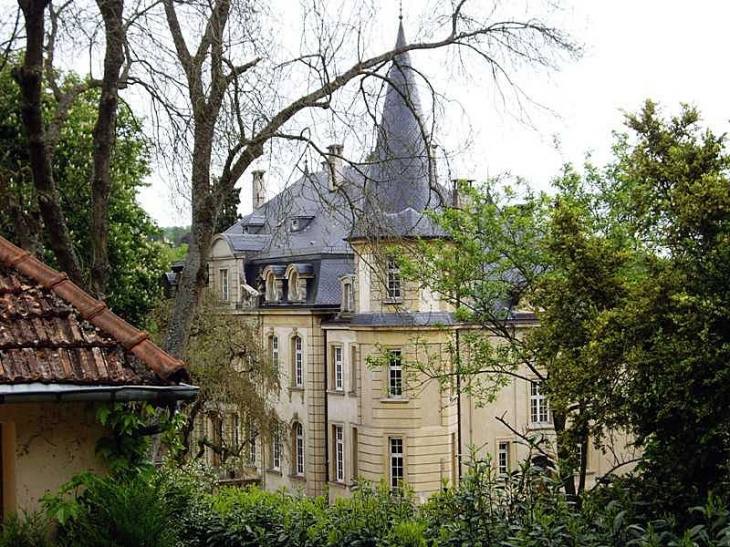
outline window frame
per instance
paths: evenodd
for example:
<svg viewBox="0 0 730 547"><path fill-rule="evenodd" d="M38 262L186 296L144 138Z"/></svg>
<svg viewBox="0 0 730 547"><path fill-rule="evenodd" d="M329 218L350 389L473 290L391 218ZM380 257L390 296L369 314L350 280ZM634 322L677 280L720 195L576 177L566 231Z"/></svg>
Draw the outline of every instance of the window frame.
<svg viewBox="0 0 730 547"><path fill-rule="evenodd" d="M335 391L340 392L344 392L344 353L342 345L332 346L333 362L333 386Z"/></svg>
<svg viewBox="0 0 730 547"><path fill-rule="evenodd" d="M221 300L224 302L230 302L230 289L229 268L219 268L219 285Z"/></svg>
<svg viewBox="0 0 730 547"><path fill-rule="evenodd" d="M293 359L292 366L292 376L293 386L296 388L304 388L304 373L303 369L304 365L304 358L303 341L301 336L297 334L292 337L292 355Z"/></svg>
<svg viewBox="0 0 730 547"><path fill-rule="evenodd" d="M279 339L276 334L272 334L269 336L270 348L270 357L273 367L278 375L280 368L280 362Z"/></svg>
<svg viewBox="0 0 730 547"><path fill-rule="evenodd" d="M333 424L333 476L336 483L345 483L345 451L344 428L343 424Z"/></svg>
<svg viewBox="0 0 730 547"><path fill-rule="evenodd" d="M295 450L294 475L302 478L305 474L305 456L304 431L303 424L297 421L294 425L294 448Z"/></svg>
<svg viewBox="0 0 730 547"><path fill-rule="evenodd" d="M405 479L405 439L401 436L388 436L388 443L389 481L391 488L399 488Z"/></svg>
<svg viewBox="0 0 730 547"><path fill-rule="evenodd" d="M538 425L551 425L553 422L551 415L549 402L546 395L542 394L540 390L542 382L538 381L531 381L529 391L529 401L530 423Z"/></svg>
<svg viewBox="0 0 730 547"><path fill-rule="evenodd" d="M403 297L402 279L400 273L400 268L396 260L395 256L391 255L386 258L386 299L389 301L400 301Z"/></svg>
<svg viewBox="0 0 730 547"><path fill-rule="evenodd" d="M511 445L510 441L504 440L497 441L497 474L504 475L508 474L510 470L511 461Z"/></svg>
<svg viewBox="0 0 730 547"><path fill-rule="evenodd" d="M403 375L403 365L402 350L400 349L394 348L388 350L388 398L404 398Z"/></svg>
<svg viewBox="0 0 730 547"><path fill-rule="evenodd" d="M281 472L281 458L282 454L281 447L281 441L279 433L275 433L272 437L272 446L271 471Z"/></svg>

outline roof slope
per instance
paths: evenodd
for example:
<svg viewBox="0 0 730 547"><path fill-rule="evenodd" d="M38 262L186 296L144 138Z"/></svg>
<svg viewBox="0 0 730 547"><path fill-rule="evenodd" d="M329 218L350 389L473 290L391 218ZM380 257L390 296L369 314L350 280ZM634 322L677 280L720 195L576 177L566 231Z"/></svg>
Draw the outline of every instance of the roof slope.
<svg viewBox="0 0 730 547"><path fill-rule="evenodd" d="M65 274L57 272L0 236L0 384L12 384L33 382L102 385L166 385L185 374L183 363L166 353L149 340L148 334L135 328L107 309L105 304L92 297L69 280Z"/></svg>

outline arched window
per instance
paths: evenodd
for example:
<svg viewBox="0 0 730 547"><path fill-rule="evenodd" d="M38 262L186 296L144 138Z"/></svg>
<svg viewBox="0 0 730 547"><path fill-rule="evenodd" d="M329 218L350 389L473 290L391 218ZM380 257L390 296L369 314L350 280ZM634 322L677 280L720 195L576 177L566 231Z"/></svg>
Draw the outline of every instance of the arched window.
<svg viewBox="0 0 730 547"><path fill-rule="evenodd" d="M303 346L301 336L295 336L292 340L292 354L293 358L292 369L292 373L293 383L295 387L303 387Z"/></svg>
<svg viewBox="0 0 730 547"><path fill-rule="evenodd" d="M294 468L293 470L295 475L300 476L304 476L305 471L304 462L304 430L303 425L299 422L294 423L293 430L292 429L293 438Z"/></svg>
<svg viewBox="0 0 730 547"><path fill-rule="evenodd" d="M274 273L270 271L267 275L265 279L265 298L267 302L270 302L276 300L275 289L276 291L275 281L275 277Z"/></svg>
<svg viewBox="0 0 730 547"><path fill-rule="evenodd" d="M288 279L288 301L300 301L301 297L299 287L299 275L296 270L296 269L291 268Z"/></svg>

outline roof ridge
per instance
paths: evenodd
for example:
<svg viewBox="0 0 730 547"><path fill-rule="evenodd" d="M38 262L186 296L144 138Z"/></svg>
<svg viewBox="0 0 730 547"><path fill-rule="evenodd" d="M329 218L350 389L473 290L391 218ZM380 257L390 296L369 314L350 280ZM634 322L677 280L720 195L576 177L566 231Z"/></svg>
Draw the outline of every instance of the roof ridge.
<svg viewBox="0 0 730 547"><path fill-rule="evenodd" d="M93 297L70 280L66 273L56 271L33 256L27 251L16 246L0 235L0 260L7 267L15 270L46 288L77 309L82 318L114 338L128 351L130 351L162 379L167 379L175 373L184 368L184 363L161 349L149 339L149 334L136 328L109 310L105 303Z"/></svg>

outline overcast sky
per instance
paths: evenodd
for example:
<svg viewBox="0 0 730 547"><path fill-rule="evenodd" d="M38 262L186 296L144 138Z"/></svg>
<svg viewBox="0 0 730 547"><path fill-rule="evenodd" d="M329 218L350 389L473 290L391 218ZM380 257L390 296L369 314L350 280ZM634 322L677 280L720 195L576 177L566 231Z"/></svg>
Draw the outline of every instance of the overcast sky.
<svg viewBox="0 0 730 547"><path fill-rule="evenodd" d="M456 82L423 52L413 53L413 64L428 75L452 101L446 111L447 118L440 120L443 134L439 139L450 152L459 151L452 164L452 174L461 178L483 179L507 171L524 177L538 188L546 188L565 161L581 165L586 154L591 152L594 162L601 164L610 158L611 132L622 128L622 110L637 110L647 97L659 102L666 113L676 113L682 101L700 107L705 124L717 132L727 132L730 115L728 96L730 88L726 58L730 48L730 3L726 0L696 0L692 2L673 0L566 0L559 20L586 49L581 59L565 63L560 71L547 75L529 72L518 74L525 90L535 101L547 107L527 106L528 123L520 119L516 107L502 105L490 85L490 79L475 72L468 85ZM189 224L189 212L173 205L164 173L157 173L151 178L152 186L141 193L140 202L160 225ZM397 25L397 1L383 0L383 8L377 18L382 47L392 47ZM424 2L405 0L404 19L407 38L414 38L418 31L417 19ZM251 180L248 172L240 182L243 214L250 211ZM269 190L271 195L288 181L272 175Z"/></svg>

